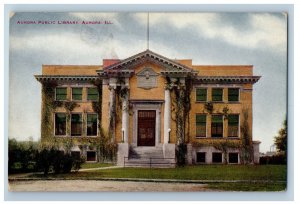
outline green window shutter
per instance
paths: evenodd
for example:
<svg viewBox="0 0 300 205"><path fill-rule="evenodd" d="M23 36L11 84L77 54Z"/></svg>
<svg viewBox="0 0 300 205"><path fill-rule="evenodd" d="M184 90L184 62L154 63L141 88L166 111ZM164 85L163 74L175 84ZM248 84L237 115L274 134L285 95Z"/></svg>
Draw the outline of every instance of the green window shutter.
<svg viewBox="0 0 300 205"><path fill-rule="evenodd" d="M67 98L67 88L56 88L56 100L66 100Z"/></svg>
<svg viewBox="0 0 300 205"><path fill-rule="evenodd" d="M197 88L196 91L196 101L207 101L207 89L205 88Z"/></svg>
<svg viewBox="0 0 300 205"><path fill-rule="evenodd" d="M80 114L72 114L71 117L71 136L80 136L82 133L82 115Z"/></svg>
<svg viewBox="0 0 300 205"><path fill-rule="evenodd" d="M223 101L223 89L221 88L213 88L212 91L212 101Z"/></svg>
<svg viewBox="0 0 300 205"><path fill-rule="evenodd" d="M228 115L228 137L238 137L239 135L239 115Z"/></svg>
<svg viewBox="0 0 300 205"><path fill-rule="evenodd" d="M61 123L65 123L66 121L66 114L62 113L56 113L56 118L57 122Z"/></svg>
<svg viewBox="0 0 300 205"><path fill-rule="evenodd" d="M97 114L87 114L87 136L96 136L97 134Z"/></svg>
<svg viewBox="0 0 300 205"><path fill-rule="evenodd" d="M97 122L97 114L88 114L87 117L87 122L90 123Z"/></svg>
<svg viewBox="0 0 300 205"><path fill-rule="evenodd" d="M200 114L196 114L196 137L206 137L206 115Z"/></svg>
<svg viewBox="0 0 300 205"><path fill-rule="evenodd" d="M55 135L66 135L66 114L64 113L55 113Z"/></svg>
<svg viewBox="0 0 300 205"><path fill-rule="evenodd" d="M221 115L213 115L212 118L212 122L215 123L223 123L223 116Z"/></svg>
<svg viewBox="0 0 300 205"><path fill-rule="evenodd" d="M82 100L82 88L72 88L72 100Z"/></svg>
<svg viewBox="0 0 300 205"><path fill-rule="evenodd" d="M72 117L71 122L77 122L75 123L82 122L82 118L81 114L72 114Z"/></svg>
<svg viewBox="0 0 300 205"><path fill-rule="evenodd" d="M206 115L201 115L197 114L196 117L196 124L206 124Z"/></svg>
<svg viewBox="0 0 300 205"><path fill-rule="evenodd" d="M228 91L228 101L239 101L239 88L229 88Z"/></svg>
<svg viewBox="0 0 300 205"><path fill-rule="evenodd" d="M239 121L239 115L228 115L228 124L233 125L238 125Z"/></svg>
<svg viewBox="0 0 300 205"><path fill-rule="evenodd" d="M90 100L98 100L98 89L96 88L88 88L88 94L87 99Z"/></svg>

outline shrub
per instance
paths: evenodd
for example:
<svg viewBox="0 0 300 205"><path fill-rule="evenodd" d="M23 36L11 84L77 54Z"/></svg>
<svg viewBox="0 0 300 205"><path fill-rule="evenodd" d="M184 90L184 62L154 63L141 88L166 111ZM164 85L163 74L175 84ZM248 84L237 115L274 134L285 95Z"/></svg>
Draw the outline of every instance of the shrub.
<svg viewBox="0 0 300 205"><path fill-rule="evenodd" d="M286 158L284 154L277 154L279 155L267 156L260 157L260 164L286 164L287 162Z"/></svg>

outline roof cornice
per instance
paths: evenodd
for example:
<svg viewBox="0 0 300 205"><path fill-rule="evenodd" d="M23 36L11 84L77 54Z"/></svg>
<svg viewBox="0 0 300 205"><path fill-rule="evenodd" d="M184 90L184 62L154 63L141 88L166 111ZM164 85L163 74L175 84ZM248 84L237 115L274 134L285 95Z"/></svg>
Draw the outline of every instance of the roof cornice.
<svg viewBox="0 0 300 205"><path fill-rule="evenodd" d="M100 78L96 75L82 76L75 76L67 75L69 76L63 75L35 75L35 77L38 81L42 83L46 82L61 81L94 81L99 79Z"/></svg>
<svg viewBox="0 0 300 205"><path fill-rule="evenodd" d="M262 76L198 76L194 79L194 83L219 83L228 84L232 83L239 84L253 84L257 82L261 77Z"/></svg>

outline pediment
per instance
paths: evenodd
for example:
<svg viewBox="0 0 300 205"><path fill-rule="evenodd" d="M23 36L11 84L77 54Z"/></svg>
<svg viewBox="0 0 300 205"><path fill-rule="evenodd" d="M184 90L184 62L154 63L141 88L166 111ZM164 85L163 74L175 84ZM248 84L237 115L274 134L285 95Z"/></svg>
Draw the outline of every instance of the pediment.
<svg viewBox="0 0 300 205"><path fill-rule="evenodd" d="M181 75L179 76L186 75L194 75L198 73L186 65L184 65L179 63L173 60L167 58L151 51L150 50L146 50L146 51L140 53L120 61L116 63L106 67L101 70L97 71L97 72L99 76L103 76L122 75L122 73L126 74L127 73L131 73L131 74L135 73L135 68L146 63L153 63L159 65L162 69L161 74L166 75Z"/></svg>

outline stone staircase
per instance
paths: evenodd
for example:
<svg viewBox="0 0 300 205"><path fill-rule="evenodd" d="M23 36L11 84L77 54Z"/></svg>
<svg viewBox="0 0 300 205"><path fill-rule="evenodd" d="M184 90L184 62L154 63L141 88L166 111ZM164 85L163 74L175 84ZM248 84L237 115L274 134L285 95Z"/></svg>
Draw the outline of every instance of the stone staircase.
<svg viewBox="0 0 300 205"><path fill-rule="evenodd" d="M129 157L124 159L125 168L126 167L141 167L162 168L175 167L175 159L164 158L162 146L150 147L144 146L140 146L138 147L130 147L129 152Z"/></svg>

